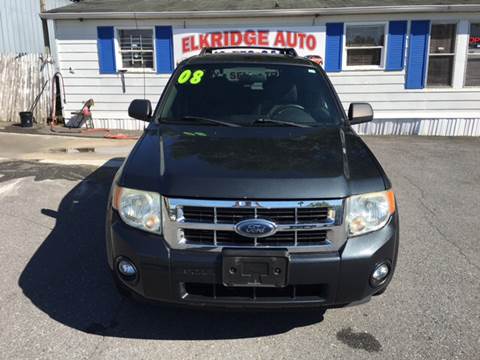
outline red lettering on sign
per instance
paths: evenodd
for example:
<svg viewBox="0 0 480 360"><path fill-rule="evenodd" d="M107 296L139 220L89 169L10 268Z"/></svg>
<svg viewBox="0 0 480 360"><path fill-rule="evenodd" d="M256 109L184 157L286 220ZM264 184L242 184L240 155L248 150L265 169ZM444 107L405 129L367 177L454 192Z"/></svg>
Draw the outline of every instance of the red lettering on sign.
<svg viewBox="0 0 480 360"><path fill-rule="evenodd" d="M230 40L231 46L240 46L242 43L242 34L238 31L232 31L230 34L231 38L231 42Z"/></svg>
<svg viewBox="0 0 480 360"><path fill-rule="evenodd" d="M200 34L199 37L199 47L202 48L210 47L210 44L208 39L209 35L210 34Z"/></svg>
<svg viewBox="0 0 480 360"><path fill-rule="evenodd" d="M269 33L268 31L259 31L258 34L258 45L261 46L267 46L269 45L269 41L268 37Z"/></svg>
<svg viewBox="0 0 480 360"><path fill-rule="evenodd" d="M230 39L229 32L225 31L223 34L224 44L224 46L230 46Z"/></svg>
<svg viewBox="0 0 480 360"><path fill-rule="evenodd" d="M308 35L306 38L306 46L308 50L312 51L316 49L317 45L317 40L315 36L313 35Z"/></svg>
<svg viewBox="0 0 480 360"><path fill-rule="evenodd" d="M480 43L480 37L471 36L469 42L469 43L473 45L476 44Z"/></svg>
<svg viewBox="0 0 480 360"><path fill-rule="evenodd" d="M283 32L282 31L278 31L274 42L274 46L285 47L286 47L285 36Z"/></svg>
<svg viewBox="0 0 480 360"><path fill-rule="evenodd" d="M248 46L256 46L256 34L254 31L250 30L248 31L246 31L244 35L244 43Z"/></svg>
<svg viewBox="0 0 480 360"><path fill-rule="evenodd" d="M223 46L222 39L222 33L212 33L211 36L211 41L212 47L221 47Z"/></svg>
<svg viewBox="0 0 480 360"><path fill-rule="evenodd" d="M189 39L191 38L187 37L183 37L185 38L182 38L182 51L185 53L191 51L190 48L189 43Z"/></svg>
<svg viewBox="0 0 480 360"><path fill-rule="evenodd" d="M306 34L302 33L298 33L298 39L299 45L298 45L300 49L304 49L305 47L305 42Z"/></svg>
<svg viewBox="0 0 480 360"><path fill-rule="evenodd" d="M190 37L191 51L196 51L200 50L200 48L197 43L196 44L195 37L193 36Z"/></svg>
<svg viewBox="0 0 480 360"><path fill-rule="evenodd" d="M297 47L297 34L292 32L287 32L287 43L288 47L292 47L293 48Z"/></svg>
<svg viewBox="0 0 480 360"><path fill-rule="evenodd" d="M221 31L202 34L187 35L181 39L181 49L183 53L194 52L206 47L236 47L244 45L247 46L260 46L289 47L296 48L300 50L304 50L315 51L317 47L317 39L315 35L301 32L287 31L276 31L275 36L270 39L270 31L266 30L248 30L244 32L238 31ZM470 44L475 44L480 43L480 37L470 37Z"/></svg>

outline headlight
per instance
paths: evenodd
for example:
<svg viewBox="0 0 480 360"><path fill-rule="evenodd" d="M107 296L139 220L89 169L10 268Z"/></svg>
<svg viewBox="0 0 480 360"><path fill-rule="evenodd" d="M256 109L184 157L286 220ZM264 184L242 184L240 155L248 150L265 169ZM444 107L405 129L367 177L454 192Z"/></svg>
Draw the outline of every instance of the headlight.
<svg viewBox="0 0 480 360"><path fill-rule="evenodd" d="M383 192L371 193L353 196L347 199L347 212L346 221L348 228L348 232L350 236L355 236L378 230L385 226L391 216L395 211L395 200L393 191L385 191Z"/></svg>
<svg viewBox="0 0 480 360"><path fill-rule="evenodd" d="M122 220L127 224L133 227L146 231L160 234L162 230L161 217L161 198L160 194L154 192L150 192L132 189L115 186L113 194L113 199L112 204L113 208L117 210Z"/></svg>

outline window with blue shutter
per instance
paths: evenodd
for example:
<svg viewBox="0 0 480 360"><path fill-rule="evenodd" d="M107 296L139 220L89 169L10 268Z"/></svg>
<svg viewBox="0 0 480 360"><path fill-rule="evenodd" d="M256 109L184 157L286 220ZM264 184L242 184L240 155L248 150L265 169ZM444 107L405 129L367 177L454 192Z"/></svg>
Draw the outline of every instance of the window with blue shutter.
<svg viewBox="0 0 480 360"><path fill-rule="evenodd" d="M389 23L388 40L387 51L386 68L384 68L388 71L400 71L404 69L405 46L406 44L407 21L392 21Z"/></svg>
<svg viewBox="0 0 480 360"><path fill-rule="evenodd" d="M406 83L405 85L406 89L423 89L425 85L428 49L428 41L430 29L430 21L412 21L411 25L408 56L407 69Z"/></svg>
<svg viewBox="0 0 480 360"><path fill-rule="evenodd" d="M172 73L174 68L173 49L173 43L172 26L156 26L155 29L156 60L157 73L162 74L167 74Z"/></svg>
<svg viewBox="0 0 480 360"><path fill-rule="evenodd" d="M123 29L117 29L120 61L117 63L121 64L122 68L126 70L132 69L133 70L141 70L143 69L154 70L154 60L155 56L154 51L154 33L153 29L141 29L137 28L133 29L131 28Z"/></svg>
<svg viewBox="0 0 480 360"><path fill-rule="evenodd" d="M116 74L115 44L114 46L114 27L108 26L102 27L97 27L97 44L98 48L99 70L100 74Z"/></svg>
<svg viewBox="0 0 480 360"><path fill-rule="evenodd" d="M328 72L340 72L342 69L342 63L343 41L344 23L326 23L326 41L325 64L325 70Z"/></svg>

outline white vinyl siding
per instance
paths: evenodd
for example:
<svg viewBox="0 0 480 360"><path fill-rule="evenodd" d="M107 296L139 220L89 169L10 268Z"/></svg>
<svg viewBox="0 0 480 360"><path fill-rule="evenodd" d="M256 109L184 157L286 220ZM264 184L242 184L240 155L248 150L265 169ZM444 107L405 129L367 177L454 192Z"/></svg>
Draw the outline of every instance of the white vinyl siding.
<svg viewBox="0 0 480 360"><path fill-rule="evenodd" d="M146 74L126 72L125 77L126 93L122 93L121 77L117 74L99 74L99 68L97 50L97 26L134 27L134 20L85 20L81 22L77 20L56 21L56 34L59 64L65 83L67 103L65 107L65 115L70 117L70 112L79 110L84 102L90 98L96 100L92 110L96 127L118 127L126 129L143 129L145 123L128 118L128 107L132 99L146 97L155 106L170 76L147 72ZM411 90L405 90L405 71L363 70L345 70L339 73L331 73L329 76L346 110L352 102L368 102L372 104L376 119L383 119L384 127L374 124L368 124L371 133L388 133L398 118L406 128L408 120L415 124L422 118L428 125L422 129L434 135L434 119L464 119L460 128L473 133L478 132L480 121L480 87L463 87L468 39L467 31L463 32L459 29L457 36L457 45L464 44L464 61L455 66L454 87L450 88ZM232 19L228 26L244 27L248 25L257 28L272 27L279 24L283 26L307 26L312 25L311 17L278 19L270 18L260 19ZM360 23L399 20L398 15L385 16L379 15L367 17L363 16L330 17L316 21L316 26L329 22L356 22ZM225 21L218 19L206 19L187 22L187 27L195 28L204 27L208 29L226 27ZM138 26L149 27L171 25L178 29L183 29L185 25L184 21L140 20ZM468 18L468 14L454 14L454 19L446 19L452 22ZM447 124L442 127L453 134L454 130ZM321 48L318 54L324 58L326 49ZM385 40L385 53L387 47L388 33ZM431 15L431 19L445 15ZM412 129L417 129L419 125L410 125ZM460 61L461 57L456 55L456 62ZM441 124L445 124L449 120L442 120ZM467 23L474 20L462 20ZM451 121L458 124L460 120ZM426 19L424 15L418 19ZM411 20L414 16L404 20Z"/></svg>
<svg viewBox="0 0 480 360"><path fill-rule="evenodd" d="M99 67L97 43L97 26L103 26L98 22L86 21L82 23L77 21L58 21L56 25L57 51L60 64L60 70L64 78L67 102L64 106L64 114L66 118L70 118L71 112L79 111L85 101L90 98L94 98L95 104L92 108L93 119L96 127L107 127L129 129L143 129L145 123L128 117L128 107L132 99L141 98L146 97L155 106L168 80L169 75L161 75L151 72L130 72L124 73L126 93L122 92L121 74L99 74ZM115 58L119 62L119 53ZM77 34L82 34L81 38Z"/></svg>
<svg viewBox="0 0 480 360"><path fill-rule="evenodd" d="M480 135L480 107L479 103L480 95L480 88L465 88L457 83L455 87L430 88L415 90L405 89L405 82L406 70L400 71L366 70L361 71L346 69L339 73L330 73L329 75L346 111L352 102L367 102L371 104L374 110L376 119L392 119L393 123L397 119L454 119L458 118L467 119L466 129L476 130L476 135ZM458 30L456 37L457 49L461 43L466 44L467 34ZM407 47L404 60L407 65L408 43L408 32L407 34ZM386 133L392 133L391 128L385 127ZM372 129L373 124L362 127ZM457 64L459 68L464 68L462 64ZM378 126L373 133L378 133ZM424 129L431 129L429 126ZM452 19L451 23L456 23Z"/></svg>
<svg viewBox="0 0 480 360"><path fill-rule="evenodd" d="M449 88L425 90L406 90L404 86L405 76L405 71L393 72L349 71L343 71L342 73L328 74L346 110L352 102L370 102L375 112L375 118L388 118L392 119L399 118L435 118L480 117L480 107L478 103L480 92L466 89L453 90Z"/></svg>

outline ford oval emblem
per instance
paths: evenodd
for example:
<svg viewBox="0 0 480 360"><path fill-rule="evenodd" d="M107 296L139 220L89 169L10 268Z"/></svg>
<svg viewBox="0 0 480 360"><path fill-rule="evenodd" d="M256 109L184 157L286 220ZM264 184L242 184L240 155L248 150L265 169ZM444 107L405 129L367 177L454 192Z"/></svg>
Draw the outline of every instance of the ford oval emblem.
<svg viewBox="0 0 480 360"><path fill-rule="evenodd" d="M274 234L277 230L277 225L270 221L262 219L249 219L240 222L235 225L235 231L239 234L246 237L255 238L261 238L270 236Z"/></svg>

